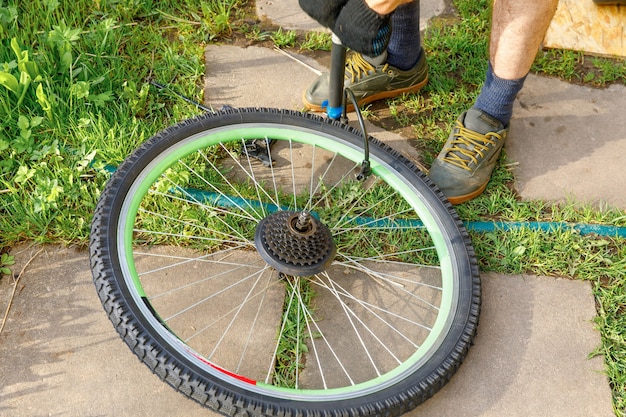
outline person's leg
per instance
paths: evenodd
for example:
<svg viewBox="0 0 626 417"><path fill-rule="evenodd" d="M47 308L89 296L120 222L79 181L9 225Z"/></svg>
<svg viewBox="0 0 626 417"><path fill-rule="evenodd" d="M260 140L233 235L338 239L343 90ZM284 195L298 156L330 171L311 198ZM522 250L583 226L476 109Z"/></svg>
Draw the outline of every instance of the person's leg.
<svg viewBox="0 0 626 417"><path fill-rule="evenodd" d="M477 196L483 192L489 180L507 135L515 98L521 89L554 14L558 0L536 0L529 2L520 2L516 0L494 0L490 42L490 59L485 82L473 107L459 117L448 140L430 169L430 177L454 204L461 203Z"/></svg>
<svg viewBox="0 0 626 417"><path fill-rule="evenodd" d="M391 23L392 31L387 49L383 54L374 57L370 56L363 56L363 58L373 66L380 66L388 64L398 69L405 71L409 70L416 65L420 57L421 52L420 15L420 0L416 0L399 6L394 11L391 16Z"/></svg>
<svg viewBox="0 0 626 417"><path fill-rule="evenodd" d="M531 3L508 0L495 0L493 7L493 17L490 48L490 62L485 83L475 103L475 107L496 118L505 126L509 123L512 113L513 103L524 82L526 76L530 69L556 9L557 0L536 1Z"/></svg>
<svg viewBox="0 0 626 417"><path fill-rule="evenodd" d="M385 53L377 57L366 57L360 54L352 54L346 61L346 87L350 88L355 95L360 106L382 99L397 96L404 93L416 92L427 83L427 65L421 45L419 21L419 0L397 6L391 17L392 31L388 48ZM303 93L303 101L306 108L315 111L323 111L323 103L328 97L328 73L324 73ZM352 111L352 106L348 105L348 110Z"/></svg>
<svg viewBox="0 0 626 417"><path fill-rule="evenodd" d="M422 52L420 32L420 5L419 0L399 6L392 15L391 20L392 32L387 50L387 56L386 63L405 72L416 66Z"/></svg>
<svg viewBox="0 0 626 417"><path fill-rule="evenodd" d="M529 71L544 38L557 6L558 0L538 0L522 2L514 0L494 0L490 45L490 58L496 75L501 78L511 80L524 77Z"/></svg>

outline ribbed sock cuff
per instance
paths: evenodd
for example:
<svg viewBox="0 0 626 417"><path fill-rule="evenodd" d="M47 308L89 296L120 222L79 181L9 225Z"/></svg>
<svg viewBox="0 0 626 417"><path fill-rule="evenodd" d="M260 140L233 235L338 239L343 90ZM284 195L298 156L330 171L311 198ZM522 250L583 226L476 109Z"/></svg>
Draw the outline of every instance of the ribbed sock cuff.
<svg viewBox="0 0 626 417"><path fill-rule="evenodd" d="M512 116L514 102L517 95L522 88L525 82L526 76L515 80L508 80L497 77L494 72L491 63L489 63L485 82L478 97L474 106L495 118L499 120L504 126L508 125Z"/></svg>
<svg viewBox="0 0 626 417"><path fill-rule="evenodd" d="M408 70L414 67L418 61L420 57L421 48L420 27L419 21L420 17L420 7L419 0L399 6L391 15L391 25L392 31L391 36L387 50L388 54L387 61L388 64L401 70Z"/></svg>

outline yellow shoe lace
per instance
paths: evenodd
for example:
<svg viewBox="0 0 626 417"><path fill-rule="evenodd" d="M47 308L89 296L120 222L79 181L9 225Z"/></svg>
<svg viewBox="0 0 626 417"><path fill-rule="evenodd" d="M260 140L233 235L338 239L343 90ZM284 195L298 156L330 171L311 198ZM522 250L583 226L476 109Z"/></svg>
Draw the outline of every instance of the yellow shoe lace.
<svg viewBox="0 0 626 417"><path fill-rule="evenodd" d="M359 80L362 76L367 75L372 72L376 72L377 69L364 59L361 53L356 53L347 58L345 67L346 69L346 74L345 78L351 80L349 81L353 83ZM379 70L383 72L387 70L388 64L386 64Z"/></svg>
<svg viewBox="0 0 626 417"><path fill-rule="evenodd" d="M455 128L459 130L454 134L448 150L446 156L442 158L446 162L469 171L473 169L469 166L473 163L478 164L480 158L484 158L487 151L498 141L504 140L502 135L494 132L490 132L486 134L481 134L465 128L461 122L457 120Z"/></svg>

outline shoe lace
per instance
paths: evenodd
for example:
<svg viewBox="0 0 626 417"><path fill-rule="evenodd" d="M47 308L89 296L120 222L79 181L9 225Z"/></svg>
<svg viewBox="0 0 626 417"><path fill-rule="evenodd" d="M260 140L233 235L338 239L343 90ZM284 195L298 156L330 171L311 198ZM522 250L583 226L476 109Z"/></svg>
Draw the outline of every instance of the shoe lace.
<svg viewBox="0 0 626 417"><path fill-rule="evenodd" d="M359 80L362 76L367 75L372 72L376 72L377 68L372 65L363 58L362 54L356 53L350 56L346 61L346 79L349 79L353 83ZM384 66L380 68L380 71L386 71L389 64L385 64Z"/></svg>
<svg viewBox="0 0 626 417"><path fill-rule="evenodd" d="M486 134L481 134L472 130L465 128L461 122L457 120L453 137L445 157L441 158L446 162L464 169L470 171L472 170L471 166L472 163L476 165L484 158L487 151L498 141L503 141L503 136L494 132L490 132Z"/></svg>

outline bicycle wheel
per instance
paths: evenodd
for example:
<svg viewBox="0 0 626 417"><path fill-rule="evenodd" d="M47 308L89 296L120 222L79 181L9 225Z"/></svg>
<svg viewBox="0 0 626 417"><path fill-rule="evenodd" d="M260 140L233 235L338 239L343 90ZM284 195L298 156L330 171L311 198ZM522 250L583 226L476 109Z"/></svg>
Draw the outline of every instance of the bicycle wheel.
<svg viewBox="0 0 626 417"><path fill-rule="evenodd" d="M470 241L450 203L416 167L385 145L370 137L371 175L361 182L354 179L364 157L361 133L340 123L301 113L264 109L242 109L203 115L170 128L146 142L118 168L103 191L93 219L90 248L93 277L102 302L117 331L133 351L158 376L189 397L221 413L240 416L399 415L426 400L448 381L466 355L476 330L480 300L479 274Z"/></svg>

